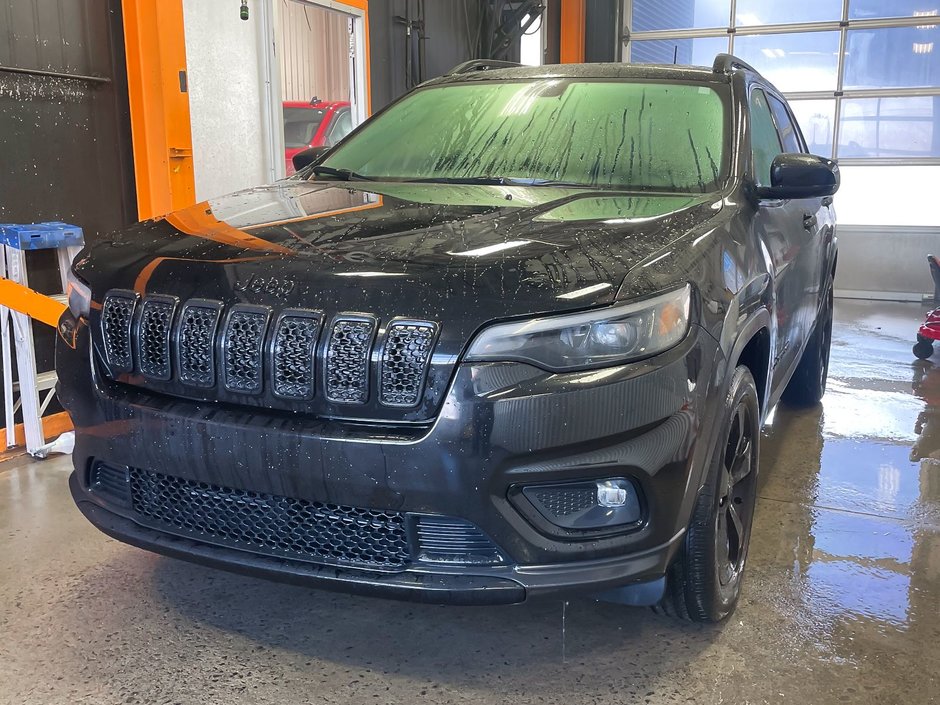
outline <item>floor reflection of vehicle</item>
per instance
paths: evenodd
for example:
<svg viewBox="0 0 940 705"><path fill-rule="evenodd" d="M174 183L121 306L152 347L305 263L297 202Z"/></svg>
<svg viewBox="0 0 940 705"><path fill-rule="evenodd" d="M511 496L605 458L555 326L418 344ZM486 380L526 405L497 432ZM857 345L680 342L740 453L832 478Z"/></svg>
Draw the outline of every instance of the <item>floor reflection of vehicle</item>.
<svg viewBox="0 0 940 705"><path fill-rule="evenodd" d="M350 103L345 101L321 101L315 97L310 102L296 101L287 101L283 102L285 155L286 172L289 177L295 171L292 162L293 156L304 149L320 146L331 146L337 143L352 130L352 124Z"/></svg>
<svg viewBox="0 0 940 705"><path fill-rule="evenodd" d="M924 408L918 415L915 428L918 437L911 449L910 459L916 461L928 458L940 461L940 368L926 362L915 365L915 373L912 386L914 394L925 402Z"/></svg>

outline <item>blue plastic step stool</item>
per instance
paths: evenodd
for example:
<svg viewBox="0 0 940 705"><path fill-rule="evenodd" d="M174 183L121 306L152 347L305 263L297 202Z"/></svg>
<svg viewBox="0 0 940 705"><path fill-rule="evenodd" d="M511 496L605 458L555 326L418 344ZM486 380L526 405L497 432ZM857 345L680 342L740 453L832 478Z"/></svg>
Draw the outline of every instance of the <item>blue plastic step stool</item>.
<svg viewBox="0 0 940 705"><path fill-rule="evenodd" d="M46 444L42 428L41 417L54 395L57 378L54 370L37 374L31 320L28 315L14 311L0 303L0 334L2 338L2 353L6 438L8 447L15 445L15 413L21 406L28 453L36 457L45 457L51 451L70 448L70 442L75 436L62 435L61 442ZM54 221L34 224L0 224L0 243L2 250L0 261L0 276L29 287L26 263L26 250L56 249L63 293L51 297L67 304L67 276L73 260L84 245L83 228L62 222ZM14 384L12 376L12 354L10 338L10 322L12 318L19 381ZM46 393L40 403L40 392ZM14 401L14 393L20 396Z"/></svg>

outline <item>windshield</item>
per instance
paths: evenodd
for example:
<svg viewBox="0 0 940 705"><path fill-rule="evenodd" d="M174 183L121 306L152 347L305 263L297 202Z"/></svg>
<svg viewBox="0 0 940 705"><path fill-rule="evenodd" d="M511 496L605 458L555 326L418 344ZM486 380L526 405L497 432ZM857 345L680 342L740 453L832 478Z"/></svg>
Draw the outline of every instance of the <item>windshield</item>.
<svg viewBox="0 0 940 705"><path fill-rule="evenodd" d="M284 130L285 148L308 147L324 118L325 111L321 109L290 107L284 107Z"/></svg>
<svg viewBox="0 0 940 705"><path fill-rule="evenodd" d="M725 108L722 98L709 86L694 84L546 79L526 82L494 81L436 86L418 90L366 124L322 163L323 170L341 170L367 179L469 181L496 178L600 187L690 192L710 191L723 177Z"/></svg>

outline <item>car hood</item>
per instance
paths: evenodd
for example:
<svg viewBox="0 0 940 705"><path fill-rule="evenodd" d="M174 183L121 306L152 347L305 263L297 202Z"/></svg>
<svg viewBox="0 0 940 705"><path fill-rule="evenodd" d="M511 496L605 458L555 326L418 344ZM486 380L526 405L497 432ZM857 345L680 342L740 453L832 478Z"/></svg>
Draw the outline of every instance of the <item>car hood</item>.
<svg viewBox="0 0 940 705"><path fill-rule="evenodd" d="M98 242L76 262L76 272L91 285L96 302L111 288L195 298L267 305L376 313L380 317L402 316L461 323L460 328L472 329L489 320L527 314L584 308L613 302L625 275L701 223L715 217L722 205L718 195L664 195L561 188L287 180L265 187L246 190L130 227Z"/></svg>

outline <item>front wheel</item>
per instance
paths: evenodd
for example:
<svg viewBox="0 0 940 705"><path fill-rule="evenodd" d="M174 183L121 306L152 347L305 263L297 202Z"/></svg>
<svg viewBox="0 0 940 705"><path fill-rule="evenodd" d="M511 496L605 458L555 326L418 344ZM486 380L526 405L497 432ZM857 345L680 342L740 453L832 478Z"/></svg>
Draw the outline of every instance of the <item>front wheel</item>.
<svg viewBox="0 0 940 705"><path fill-rule="evenodd" d="M740 366L735 371L722 410L719 442L680 551L667 573L666 593L656 609L672 616L696 622L719 622L731 614L737 604L747 555L756 500L759 436L759 399L752 375L746 367Z"/></svg>
<svg viewBox="0 0 940 705"><path fill-rule="evenodd" d="M830 279L827 289L826 302L817 319L812 336L803 353L797 368L782 395L782 400L792 406L805 407L814 405L820 402L825 392L827 384L833 317L833 287Z"/></svg>

